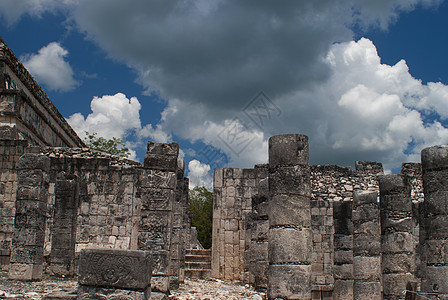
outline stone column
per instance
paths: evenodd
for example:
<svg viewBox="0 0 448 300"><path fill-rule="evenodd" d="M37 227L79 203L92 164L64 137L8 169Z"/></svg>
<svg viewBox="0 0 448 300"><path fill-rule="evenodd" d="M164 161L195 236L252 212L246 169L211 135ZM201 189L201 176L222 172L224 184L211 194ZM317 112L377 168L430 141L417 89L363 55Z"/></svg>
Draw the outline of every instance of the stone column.
<svg viewBox="0 0 448 300"><path fill-rule="evenodd" d="M15 216L14 229L11 246L11 254L9 276L11 279L32 280L39 280L42 278L43 266L43 252L47 212L48 190L49 181L48 174L50 166L50 159L42 155L36 154L24 154L19 160L16 168L18 184L16 198Z"/></svg>
<svg viewBox="0 0 448 300"><path fill-rule="evenodd" d="M177 161L179 148L177 143L164 144L148 142L148 151L144 160L144 171L139 184L138 192L141 198L140 222L139 227L137 248L140 250L150 250L152 254L153 265L152 288L153 294L160 293L167 294L169 290L171 267L173 219L173 207L175 199L175 192L177 184Z"/></svg>
<svg viewBox="0 0 448 300"><path fill-rule="evenodd" d="M334 226L334 262L333 271L335 281L333 295L334 299L353 299L353 286L354 282L353 277L353 223L352 219L353 201L335 201L333 204Z"/></svg>
<svg viewBox="0 0 448 300"><path fill-rule="evenodd" d="M415 242L413 237L412 202L410 196L410 187L407 177L400 175L384 175L379 177L380 201L381 241L383 288L384 292L383 295L384 299L405 299L405 293L408 282L414 282L415 262Z"/></svg>
<svg viewBox="0 0 448 300"><path fill-rule="evenodd" d="M255 165L256 179L256 185L258 190L258 194L252 196L252 212L248 220L246 234L249 238L249 242L245 256L245 260L248 264L249 274L249 283L257 290L266 291L267 287L267 271L269 266L268 251L268 234L269 230L268 209L268 199L269 195L268 182L268 165Z"/></svg>
<svg viewBox="0 0 448 300"><path fill-rule="evenodd" d="M150 251L121 250L107 249L83 249L80 254L79 271L78 300L103 299L121 299L144 300L149 300L151 296L151 272L152 264Z"/></svg>
<svg viewBox="0 0 448 300"><path fill-rule="evenodd" d="M269 210L268 215L269 219L268 250L269 263L268 274L268 298L305 299L311 299L311 281L312 239L310 201L311 195L310 169L308 164L309 152L307 136L297 134L276 135L269 139Z"/></svg>
<svg viewBox="0 0 448 300"><path fill-rule="evenodd" d="M423 216L423 224L424 230L420 231L425 234L424 239L424 243L426 250L426 269L422 283L422 292L433 293L432 299L448 299L448 146L435 146L423 149L421 155L423 174L424 201Z"/></svg>
<svg viewBox="0 0 448 300"><path fill-rule="evenodd" d="M354 228L353 241L353 256L354 284L353 295L356 300L382 300L381 273L381 242L379 218L378 196L377 192L363 191L355 191L353 198L353 224Z"/></svg>
<svg viewBox="0 0 448 300"><path fill-rule="evenodd" d="M50 268L53 273L59 275L73 275L75 270L74 262L75 258L75 249L77 220L79 196L79 184L77 178L61 180L56 180L55 191L55 198L53 224L52 237L52 244L50 258Z"/></svg>

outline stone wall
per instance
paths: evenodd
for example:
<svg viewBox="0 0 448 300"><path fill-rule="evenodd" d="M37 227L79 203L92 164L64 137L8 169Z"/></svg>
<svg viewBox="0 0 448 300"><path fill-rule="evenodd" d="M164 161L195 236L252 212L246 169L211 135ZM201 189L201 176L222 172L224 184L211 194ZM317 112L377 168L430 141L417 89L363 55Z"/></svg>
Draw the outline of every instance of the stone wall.
<svg viewBox="0 0 448 300"><path fill-rule="evenodd" d="M15 139L26 139L31 144L44 146L65 147L82 147L84 144L50 100L46 94L12 52L0 37L0 127L12 127L16 129Z"/></svg>
<svg viewBox="0 0 448 300"><path fill-rule="evenodd" d="M268 298L282 297L288 299L372 299L372 297L388 299L404 299L406 293L420 293L420 281L435 264L427 261L428 248L437 243L424 235L428 222L428 206L424 204L422 169L420 164L404 162L400 176L404 190L393 186L394 180L383 176L382 164L374 162L356 162L354 170L347 167L317 165L306 167L305 158L300 156L307 147L297 139L297 143L293 142L295 134L271 138L270 151L270 165L258 165L253 169L244 169L245 174L255 171L255 187L250 190L247 182L238 177L242 169L215 169L215 189L212 275L223 280L242 281L252 284L256 289L268 291ZM306 219L310 219L311 237L308 247L305 237L292 237L290 232L300 231L307 227ZM310 189L309 211L305 202L294 202L298 194L302 199ZM242 253L235 237L239 238L245 249ZM241 199L250 199L251 205L242 205ZM308 250L310 252L309 271L307 265ZM379 178L384 178L381 190L379 184ZM308 189L305 179L308 175L310 184ZM435 221L443 217L430 217ZM437 287L445 287L438 282ZM439 277L432 276L436 282ZM241 222L245 225L236 227ZM297 274L289 279L290 274Z"/></svg>

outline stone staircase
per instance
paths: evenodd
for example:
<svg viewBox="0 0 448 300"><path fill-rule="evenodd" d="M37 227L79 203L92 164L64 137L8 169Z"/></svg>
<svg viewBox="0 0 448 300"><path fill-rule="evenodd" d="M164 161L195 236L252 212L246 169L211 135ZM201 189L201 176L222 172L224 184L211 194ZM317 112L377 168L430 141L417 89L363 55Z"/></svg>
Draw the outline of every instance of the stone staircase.
<svg viewBox="0 0 448 300"><path fill-rule="evenodd" d="M187 249L185 259L185 277L188 278L209 279L211 276L211 250L203 249Z"/></svg>

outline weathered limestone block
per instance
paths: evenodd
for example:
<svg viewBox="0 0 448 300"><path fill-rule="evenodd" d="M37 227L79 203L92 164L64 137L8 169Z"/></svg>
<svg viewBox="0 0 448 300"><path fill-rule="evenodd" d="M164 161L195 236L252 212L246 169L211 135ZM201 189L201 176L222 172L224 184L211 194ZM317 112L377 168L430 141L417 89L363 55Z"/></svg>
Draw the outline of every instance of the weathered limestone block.
<svg viewBox="0 0 448 300"><path fill-rule="evenodd" d="M268 277L268 298L273 299L277 298L284 299L311 299L311 265L273 265L269 266Z"/></svg>
<svg viewBox="0 0 448 300"><path fill-rule="evenodd" d="M271 264L295 263L302 264L311 264L312 258L310 248L312 248L311 237L312 233L310 228L303 228L299 229L293 228L271 228L269 232L269 257Z"/></svg>
<svg viewBox="0 0 448 300"><path fill-rule="evenodd" d="M40 280L42 276L43 253L45 232L46 225L49 177L48 174L50 163L50 159L42 155L36 154L24 154L19 160L17 167L17 174L18 182L17 187L20 192L16 200L15 218L14 231L11 244L11 251L9 277L12 279L31 280Z"/></svg>
<svg viewBox="0 0 448 300"><path fill-rule="evenodd" d="M179 147L177 143L162 143L148 142L148 151L144 159L144 164L146 168L154 169L155 170L176 171L178 166L178 162L177 162L179 151Z"/></svg>
<svg viewBox="0 0 448 300"><path fill-rule="evenodd" d="M304 135L298 134L284 134L280 135L272 136L269 140L269 162L270 166L300 165L308 165L309 155L308 137Z"/></svg>
<svg viewBox="0 0 448 300"><path fill-rule="evenodd" d="M145 291L150 286L152 263L151 255L149 251L124 250L106 249L82 249L79 264L79 276L78 280L80 285L133 290L138 290Z"/></svg>
<svg viewBox="0 0 448 300"><path fill-rule="evenodd" d="M80 285L78 288L78 295L77 300L110 299L115 299L138 300L145 300L154 299L151 294L151 290L149 286L145 291L138 291L121 289L111 288L98 287L94 286L86 286Z"/></svg>
<svg viewBox="0 0 448 300"><path fill-rule="evenodd" d="M434 293L434 297L438 297L438 299L448 299L448 285L447 281L448 273L448 248L445 243L448 238L448 215L446 211L447 203L446 193L448 192L448 146L435 146L423 149L421 155L423 174L424 201L423 210L423 222L421 222L421 234L424 233L423 239L426 252L426 266L422 281L422 291L428 293Z"/></svg>

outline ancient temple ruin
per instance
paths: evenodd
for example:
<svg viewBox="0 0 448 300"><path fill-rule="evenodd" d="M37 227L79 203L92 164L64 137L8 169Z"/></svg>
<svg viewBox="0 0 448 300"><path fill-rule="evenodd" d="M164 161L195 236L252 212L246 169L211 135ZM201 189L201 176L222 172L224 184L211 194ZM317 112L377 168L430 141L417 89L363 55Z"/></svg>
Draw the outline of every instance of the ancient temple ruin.
<svg viewBox="0 0 448 300"><path fill-rule="evenodd" d="M85 148L83 143L4 42L0 39L0 262L1 269L8 270L10 278L21 280L39 280L45 273L57 276L79 274L79 299L126 297L130 299L162 299L187 276L208 277L251 284L257 289L267 291L268 299L448 299L448 146L429 147L422 151L422 163L403 163L400 175L384 175L382 165L376 162L356 162L353 171L350 167L309 165L308 137L298 134L276 135L269 139L269 163L249 169L223 168L214 170L214 203L211 270L188 270L187 256L198 258L208 250L192 250L194 235L188 212L188 178L184 177L184 161L179 156L179 146L175 143L149 143L143 164Z"/></svg>
<svg viewBox="0 0 448 300"><path fill-rule="evenodd" d="M215 198L213 224L212 275L223 280L247 282L261 290L266 290L270 299L448 299L448 249L447 186L448 147L439 145L422 150L422 163L403 163L400 175L384 175L381 164L374 162L356 162L354 171L348 167L308 165L308 137L298 134L272 136L269 141L269 165L257 165L252 169L223 168L215 170L214 179Z"/></svg>

